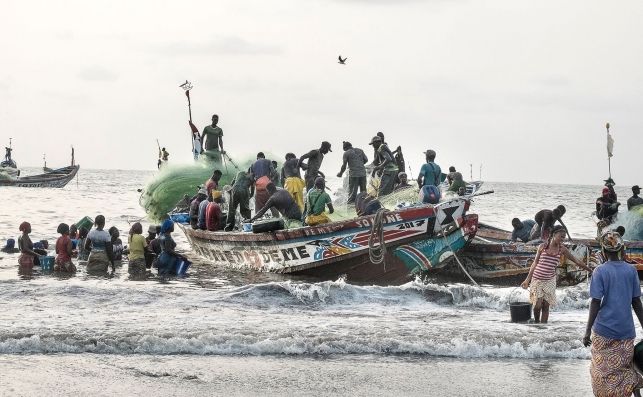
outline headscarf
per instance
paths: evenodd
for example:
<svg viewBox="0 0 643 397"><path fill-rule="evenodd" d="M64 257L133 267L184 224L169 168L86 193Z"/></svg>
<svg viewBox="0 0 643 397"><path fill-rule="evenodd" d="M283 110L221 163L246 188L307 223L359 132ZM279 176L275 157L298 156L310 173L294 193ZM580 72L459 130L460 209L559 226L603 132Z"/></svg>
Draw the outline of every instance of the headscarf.
<svg viewBox="0 0 643 397"><path fill-rule="evenodd" d="M222 197L222 192L218 190L213 190L211 193L213 200L214 200L218 199Z"/></svg>
<svg viewBox="0 0 643 397"><path fill-rule="evenodd" d="M624 243L622 237L616 231L610 230L603 233L600 238L600 242L602 249L608 252L619 252L624 248Z"/></svg>
<svg viewBox="0 0 643 397"><path fill-rule="evenodd" d="M31 227L30 223L25 221L26 222L22 222L19 226L19 231L23 232L29 228Z"/></svg>
<svg viewBox="0 0 643 397"><path fill-rule="evenodd" d="M164 234L165 233L172 229L174 225L174 222L170 219L166 219L162 224L161 226L160 233Z"/></svg>

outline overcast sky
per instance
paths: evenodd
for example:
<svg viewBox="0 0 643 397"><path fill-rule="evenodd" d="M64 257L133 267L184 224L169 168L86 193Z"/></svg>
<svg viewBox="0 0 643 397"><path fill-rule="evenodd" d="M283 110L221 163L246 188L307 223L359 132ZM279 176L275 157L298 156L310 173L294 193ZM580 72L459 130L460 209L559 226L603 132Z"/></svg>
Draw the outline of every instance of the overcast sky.
<svg viewBox="0 0 643 397"><path fill-rule="evenodd" d="M372 155L368 142L377 131L384 131L391 146L401 145L414 174L418 173L426 148L436 149L442 169L454 164L469 179L469 163L485 180L596 184L607 176L604 123L609 120L615 141L612 175L619 185L642 184L643 111L643 2L636 0L610 2L593 0L543 1L505 0L492 1L442 0L125 1L54 1L2 0L0 91L0 144L5 145L12 136L18 165L40 166L45 152L50 166L67 164L70 144L74 144L80 166L92 168L155 169L157 137L170 153L171 162L188 162L191 158L186 99L178 85L187 79L193 82L193 119L201 130L215 113L219 113L225 147L233 157L264 151L280 156L291 150L299 155L328 139L335 150L324 162L321 170L335 175L341 166L341 141L348 140ZM338 54L348 57L346 66L337 64Z"/></svg>

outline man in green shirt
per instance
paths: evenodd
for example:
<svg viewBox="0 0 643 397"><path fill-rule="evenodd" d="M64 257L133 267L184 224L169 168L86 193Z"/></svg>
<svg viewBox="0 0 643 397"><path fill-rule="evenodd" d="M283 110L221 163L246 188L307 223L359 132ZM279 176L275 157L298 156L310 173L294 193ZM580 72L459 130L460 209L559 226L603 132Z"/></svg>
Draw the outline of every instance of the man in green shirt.
<svg viewBox="0 0 643 397"><path fill-rule="evenodd" d="M232 187L231 194L231 201L229 205L225 229L225 231L233 231L236 223L235 216L238 207L243 219L249 219L252 217L249 205L249 200L254 194L255 187L252 177L243 171L239 171L231 183Z"/></svg>
<svg viewBox="0 0 643 397"><path fill-rule="evenodd" d="M314 182L314 187L308 192L306 200L305 211L306 216L305 221L308 226L313 226L331 222L330 218L324 213L327 205L331 215L334 211L331 198L325 190L325 179L319 176Z"/></svg>
<svg viewBox="0 0 643 397"><path fill-rule="evenodd" d="M205 151L201 152L206 155L210 160L216 163L222 163L222 154L226 154L223 148L223 143L222 139L223 133L222 129L217 125L219 118L215 113L212 117L212 124L204 128L201 137L201 141Z"/></svg>

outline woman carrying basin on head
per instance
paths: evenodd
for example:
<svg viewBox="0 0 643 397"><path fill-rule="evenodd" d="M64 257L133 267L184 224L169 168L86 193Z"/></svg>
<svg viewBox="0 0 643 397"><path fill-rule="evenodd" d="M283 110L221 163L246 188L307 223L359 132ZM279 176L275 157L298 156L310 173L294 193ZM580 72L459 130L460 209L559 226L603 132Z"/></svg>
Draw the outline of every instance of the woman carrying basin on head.
<svg viewBox="0 0 643 397"><path fill-rule="evenodd" d="M590 268L574 257L562 243L566 235L566 229L562 226L558 225L553 228L550 239L539 247L535 258L531 266L527 279L520 285L526 289L529 287L530 293L530 300L533 306L534 320L537 323L548 323L549 307L556 305L556 280L557 274L556 269L565 257L575 263L579 267L591 272Z"/></svg>

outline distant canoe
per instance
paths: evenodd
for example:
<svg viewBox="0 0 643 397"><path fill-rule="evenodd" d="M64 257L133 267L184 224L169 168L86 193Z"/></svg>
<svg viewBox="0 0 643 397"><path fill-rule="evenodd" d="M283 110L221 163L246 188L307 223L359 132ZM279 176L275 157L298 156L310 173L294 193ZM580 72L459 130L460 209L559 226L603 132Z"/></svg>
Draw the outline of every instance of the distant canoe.
<svg viewBox="0 0 643 397"><path fill-rule="evenodd" d="M0 180L0 186L30 187L61 188L67 185L67 183L75 177L79 169L79 165L74 165L53 170L47 173L36 175L27 176L9 180Z"/></svg>

